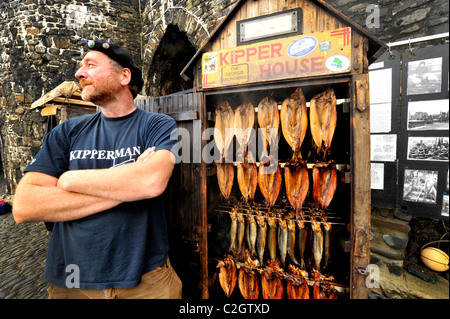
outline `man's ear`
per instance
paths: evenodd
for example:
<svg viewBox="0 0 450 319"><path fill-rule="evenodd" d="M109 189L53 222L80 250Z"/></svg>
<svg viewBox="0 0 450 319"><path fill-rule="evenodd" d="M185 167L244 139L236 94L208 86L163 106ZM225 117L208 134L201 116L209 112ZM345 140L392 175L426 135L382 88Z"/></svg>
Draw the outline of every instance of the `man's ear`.
<svg viewBox="0 0 450 319"><path fill-rule="evenodd" d="M132 74L131 75L131 70L127 68L123 68L122 70L122 74L121 83L123 86L127 86L131 82L131 78Z"/></svg>

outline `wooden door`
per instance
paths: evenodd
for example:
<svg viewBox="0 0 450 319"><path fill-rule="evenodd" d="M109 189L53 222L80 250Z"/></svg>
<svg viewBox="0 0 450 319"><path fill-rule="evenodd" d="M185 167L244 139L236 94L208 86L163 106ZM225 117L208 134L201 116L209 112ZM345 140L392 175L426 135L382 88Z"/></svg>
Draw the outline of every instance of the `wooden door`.
<svg viewBox="0 0 450 319"><path fill-rule="evenodd" d="M208 267L207 244L206 199L206 167L201 158L201 151L204 145L200 135L203 130L201 93L194 93L190 90L161 97L135 100L136 106L147 111L167 114L176 120L179 134L179 140L183 140L181 155L182 161L176 164L168 186L164 194L166 214L170 245L169 256L173 266L183 283L183 296L191 298L207 298L207 271Z"/></svg>

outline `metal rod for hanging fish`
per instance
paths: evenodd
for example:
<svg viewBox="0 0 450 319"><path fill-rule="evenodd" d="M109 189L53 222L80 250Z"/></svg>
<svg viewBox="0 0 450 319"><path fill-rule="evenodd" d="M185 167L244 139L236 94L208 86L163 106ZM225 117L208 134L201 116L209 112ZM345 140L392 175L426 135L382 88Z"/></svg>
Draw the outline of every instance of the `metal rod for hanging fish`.
<svg viewBox="0 0 450 319"><path fill-rule="evenodd" d="M324 221L317 220L315 221L316 223L325 224L342 225L346 225L345 223L341 222L334 222L328 221L324 222ZM298 221L307 223L311 223L312 221L313 220L305 219L299 219ZM230 211L215 209L216 212L225 213L230 213ZM277 218L279 217L267 216L263 215L259 217L262 217L267 219L270 218ZM243 212L239 212L239 214L246 215L250 215L255 216L254 214ZM294 218L289 218L286 220L297 220Z"/></svg>
<svg viewBox="0 0 450 319"><path fill-rule="evenodd" d="M241 204L237 203L233 205L221 204L218 206L221 208L227 208L231 209L236 208L241 208L250 210L263 211L269 210L270 208L266 206L250 206L246 204ZM316 210L315 208L307 207L302 207L301 211L304 213L313 214L319 214L319 215L324 213L328 215L332 214L330 215L337 214L336 212L330 209L322 210ZM288 208L285 206L275 205L271 208L274 208L279 211L282 212L290 211L294 211L293 208ZM331 218L335 218L337 217L329 216Z"/></svg>
<svg viewBox="0 0 450 319"><path fill-rule="evenodd" d="M329 218L342 218L338 216L329 216L332 215L338 214L332 210L328 209L324 210L316 210L315 208L307 207L303 207L300 211L304 214L308 214L308 216L314 215L318 217L324 216L324 214ZM220 204L218 207L220 208L229 209L237 209L242 208L245 210L252 210L257 211L268 210L271 208L263 206L259 207L235 204L234 206ZM283 213L287 211L288 211L287 207L275 206L281 208L276 208L278 211ZM291 211L293 211L292 209L288 209Z"/></svg>

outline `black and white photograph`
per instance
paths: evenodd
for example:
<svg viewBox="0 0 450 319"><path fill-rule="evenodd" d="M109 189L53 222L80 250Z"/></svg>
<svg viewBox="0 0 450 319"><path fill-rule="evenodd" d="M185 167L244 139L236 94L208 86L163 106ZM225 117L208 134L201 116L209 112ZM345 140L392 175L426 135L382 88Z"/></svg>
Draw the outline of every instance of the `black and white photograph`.
<svg viewBox="0 0 450 319"><path fill-rule="evenodd" d="M444 216L449 217L449 195L444 195L443 197L443 201L441 215Z"/></svg>
<svg viewBox="0 0 450 319"><path fill-rule="evenodd" d="M415 130L419 131L430 130L449 130L449 99L443 99L441 100L415 101L408 102L408 130Z"/></svg>
<svg viewBox="0 0 450 319"><path fill-rule="evenodd" d="M437 188L438 172L436 171L421 170L409 169L405 169L404 188L403 195L403 199L406 201L426 203L432 204L436 204Z"/></svg>
<svg viewBox="0 0 450 319"><path fill-rule="evenodd" d="M437 58L423 60L408 62L407 95L415 95L426 94L439 93L441 92L442 74L442 57Z"/></svg>
<svg viewBox="0 0 450 319"><path fill-rule="evenodd" d="M407 160L433 161L446 162L449 158L449 137L408 137L408 147Z"/></svg>

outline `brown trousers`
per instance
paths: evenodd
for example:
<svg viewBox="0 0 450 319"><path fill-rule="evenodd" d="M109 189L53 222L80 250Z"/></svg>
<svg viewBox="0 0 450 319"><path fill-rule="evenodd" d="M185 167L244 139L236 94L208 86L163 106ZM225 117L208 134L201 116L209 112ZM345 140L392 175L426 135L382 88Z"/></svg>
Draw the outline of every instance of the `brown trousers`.
<svg viewBox="0 0 450 319"><path fill-rule="evenodd" d="M181 299L182 283L170 263L168 258L166 263L162 266L143 275L141 283L137 286L132 288L127 288L91 289L79 289L62 287L51 284L48 289L48 299Z"/></svg>

